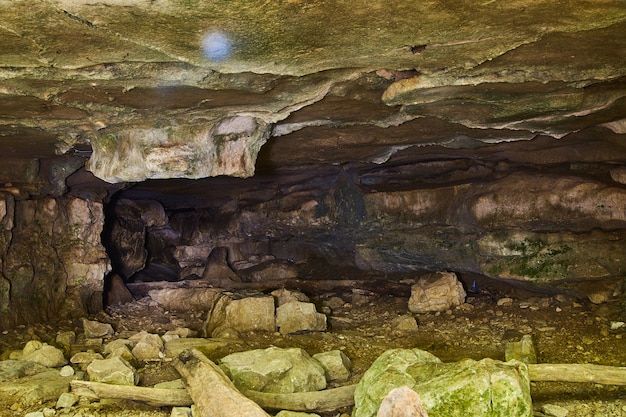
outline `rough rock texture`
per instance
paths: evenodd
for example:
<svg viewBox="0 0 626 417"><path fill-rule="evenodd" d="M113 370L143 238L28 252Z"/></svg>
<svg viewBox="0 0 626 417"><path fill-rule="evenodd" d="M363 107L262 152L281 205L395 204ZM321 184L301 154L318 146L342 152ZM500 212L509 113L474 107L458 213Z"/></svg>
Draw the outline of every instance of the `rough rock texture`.
<svg viewBox="0 0 626 417"><path fill-rule="evenodd" d="M406 386L418 393L425 409L430 417L477 416L503 417L508 416L532 416L533 412L527 368L523 363L514 361L506 363L489 359L477 361L467 359L454 363L442 363L433 355L418 349L392 349L382 354L365 373L355 392L355 406L352 417L375 416L382 401L393 388Z"/></svg>
<svg viewBox="0 0 626 417"><path fill-rule="evenodd" d="M11 326L18 322L45 320L55 317L78 317L89 311L97 311L102 308L103 277L110 267L107 256L100 241L104 220L102 203L71 197L16 201L11 194L0 194L0 326Z"/></svg>
<svg viewBox="0 0 626 417"><path fill-rule="evenodd" d="M255 266L267 260L304 262L312 258L384 272L426 270L470 271L544 287L564 287L577 280L622 279L624 271L626 124L626 10L621 0L556 2L417 2L408 0L335 3L322 0L253 3L241 0L218 4L196 1L17 1L0 3L0 190L0 324L12 325L97 309L109 256L113 270L125 280L136 274L170 280L202 274L207 256L214 247L228 247L231 265ZM90 206L72 223L67 220L74 204ZM103 212L111 220L99 241Z"/></svg>
<svg viewBox="0 0 626 417"><path fill-rule="evenodd" d="M421 278L418 282L411 287L411 296L408 302L409 312L421 314L431 312L444 311L452 307L460 305L465 302L466 293L461 283L454 273L446 272L437 272Z"/></svg>
<svg viewBox="0 0 626 417"><path fill-rule="evenodd" d="M307 352L299 348L289 348L285 349L274 347L230 354L221 359L219 365L238 388L273 393L287 393L317 391L326 388L326 381L324 368L316 361L309 356Z"/></svg>

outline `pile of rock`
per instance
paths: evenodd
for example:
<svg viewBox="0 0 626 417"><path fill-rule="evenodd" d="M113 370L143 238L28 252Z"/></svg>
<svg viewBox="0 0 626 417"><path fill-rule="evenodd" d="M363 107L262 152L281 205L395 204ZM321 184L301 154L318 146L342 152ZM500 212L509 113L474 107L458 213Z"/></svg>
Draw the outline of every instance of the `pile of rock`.
<svg viewBox="0 0 626 417"><path fill-rule="evenodd" d="M218 298L210 310L204 325L205 336L218 337L226 333L256 331L263 331L274 332L278 330L281 334L285 334L315 331L325 331L327 327L327 316L317 311L315 304L311 303L306 295L300 292L282 289L273 291L270 295L261 293L229 292L223 292Z"/></svg>

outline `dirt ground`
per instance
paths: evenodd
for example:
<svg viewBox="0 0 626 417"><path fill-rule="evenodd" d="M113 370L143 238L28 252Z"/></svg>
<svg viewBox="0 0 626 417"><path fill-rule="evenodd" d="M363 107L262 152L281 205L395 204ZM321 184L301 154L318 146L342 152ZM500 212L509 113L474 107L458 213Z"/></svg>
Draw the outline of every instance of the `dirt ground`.
<svg viewBox="0 0 626 417"><path fill-rule="evenodd" d="M497 282L478 278L478 292L469 295L465 304L446 312L415 315L418 325L417 331L400 331L392 327L392 319L408 313L407 298L381 295L362 291L316 294L309 294L320 310L328 314L329 331L285 336L275 333L241 334L241 341L231 351L270 347L301 347L311 354L340 348L351 359L353 376L348 383L356 383L374 360L387 349L401 347L427 350L447 362L466 358L481 359L487 357L504 360L505 344L510 341L518 341L524 333L532 335L540 363L587 363L625 367L626 363L626 326L616 327L626 320L626 304L623 298L616 298L600 305L562 295L535 293ZM531 390L536 416L544 416L541 411L544 404L560 405L569 411L568 415L577 417L626 416L626 386L605 386L596 384L532 382ZM113 324L119 337L143 330L160 334L179 326L199 330L207 313L198 311L169 312L147 298L126 305L108 309L93 318ZM54 410L54 402L11 410L11 404L0 405L0 415L22 415L32 411L43 410L54 416L109 417L170 416L170 408L157 409L136 403L116 401L91 401L84 399L70 410ZM77 321L17 329L3 334L0 350L21 348L28 339L53 340L58 330L82 331ZM140 369L141 386L178 378L176 371L166 362L149 364ZM346 409L324 414L324 417L335 417L352 410ZM334 297L340 297L345 303L339 305Z"/></svg>

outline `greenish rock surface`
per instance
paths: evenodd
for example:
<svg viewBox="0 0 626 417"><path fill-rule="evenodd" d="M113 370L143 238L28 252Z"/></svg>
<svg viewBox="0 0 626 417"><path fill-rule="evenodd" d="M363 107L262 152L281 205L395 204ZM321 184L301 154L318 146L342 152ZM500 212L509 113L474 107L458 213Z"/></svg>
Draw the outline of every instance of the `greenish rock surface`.
<svg viewBox="0 0 626 417"><path fill-rule="evenodd" d="M375 417L382 400L392 389L403 386L407 386L418 393L429 417L531 417L533 413L527 366L521 362L513 361L505 363L486 358L480 361L467 359L454 363L443 363L432 354L418 349L393 349L385 352L372 364L359 383L355 392L355 406L351 417Z"/></svg>
<svg viewBox="0 0 626 417"><path fill-rule="evenodd" d="M317 391L326 388L326 381L324 368L305 351L299 348L289 348L285 349L274 347L230 354L219 361L219 365L238 388L273 393L287 393Z"/></svg>

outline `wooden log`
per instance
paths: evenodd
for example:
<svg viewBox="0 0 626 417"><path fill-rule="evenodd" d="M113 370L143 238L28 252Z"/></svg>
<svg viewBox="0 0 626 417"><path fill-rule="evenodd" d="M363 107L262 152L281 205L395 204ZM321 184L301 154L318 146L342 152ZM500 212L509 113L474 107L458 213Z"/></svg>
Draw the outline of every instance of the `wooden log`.
<svg viewBox="0 0 626 417"><path fill-rule="evenodd" d="M626 385L626 367L618 367L589 364L528 364L530 381L572 382L581 382L611 385Z"/></svg>
<svg viewBox="0 0 626 417"><path fill-rule="evenodd" d="M181 375L187 384L189 393L198 410L201 417L238 417L242 416L253 417L270 417L267 413L257 404L241 394L230 380L218 366L196 349L192 349L183 352L174 361L174 366Z"/></svg>
<svg viewBox="0 0 626 417"><path fill-rule="evenodd" d="M327 412L354 405L354 394L357 384L317 391L279 394L281 393L269 393L247 390L241 391L244 395L254 401L265 409L278 410L285 410L309 412Z"/></svg>
<svg viewBox="0 0 626 417"><path fill-rule="evenodd" d="M75 380L70 383L73 392L80 396L97 399L120 399L138 401L157 407L168 406L190 406L193 402L187 390L181 389L164 389L144 387L117 385L87 381Z"/></svg>

